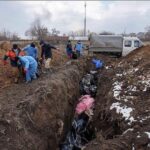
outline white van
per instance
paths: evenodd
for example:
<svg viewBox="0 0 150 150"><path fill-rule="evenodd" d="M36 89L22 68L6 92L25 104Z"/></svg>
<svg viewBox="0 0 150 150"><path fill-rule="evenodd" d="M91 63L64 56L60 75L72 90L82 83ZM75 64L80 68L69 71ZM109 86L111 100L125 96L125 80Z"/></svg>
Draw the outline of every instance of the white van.
<svg viewBox="0 0 150 150"><path fill-rule="evenodd" d="M119 56L125 56L135 49L142 46L144 44L136 37L124 37L120 35L92 35L90 38L90 43L89 52L96 53L104 53L111 54Z"/></svg>

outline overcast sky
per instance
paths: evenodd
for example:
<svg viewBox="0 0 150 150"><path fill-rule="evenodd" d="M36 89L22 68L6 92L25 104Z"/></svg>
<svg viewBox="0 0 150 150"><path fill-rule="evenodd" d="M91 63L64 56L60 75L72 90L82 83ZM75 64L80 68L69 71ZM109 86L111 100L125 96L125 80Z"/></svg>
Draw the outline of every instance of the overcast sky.
<svg viewBox="0 0 150 150"><path fill-rule="evenodd" d="M83 29L84 9L84 1L13 1L0 1L0 31L4 28L9 30L12 32L17 32L20 36L24 37L25 31L29 28L31 24L37 16L42 19L42 23L50 29L54 27L62 33L67 33L70 31ZM110 31L117 33L121 33L125 30L127 33L132 32L138 32L143 31L146 26L150 25L150 1L87 1L87 29L93 32L100 32L105 30Z"/></svg>

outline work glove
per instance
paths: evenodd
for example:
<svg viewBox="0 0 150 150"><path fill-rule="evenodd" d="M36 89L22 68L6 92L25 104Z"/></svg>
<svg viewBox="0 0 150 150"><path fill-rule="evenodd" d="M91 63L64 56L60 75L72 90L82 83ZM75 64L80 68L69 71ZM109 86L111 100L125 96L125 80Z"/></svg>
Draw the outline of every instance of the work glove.
<svg viewBox="0 0 150 150"><path fill-rule="evenodd" d="M5 59L3 62L4 65L7 65L8 63Z"/></svg>
<svg viewBox="0 0 150 150"><path fill-rule="evenodd" d="M28 70L25 68L24 69L24 73L27 73Z"/></svg>

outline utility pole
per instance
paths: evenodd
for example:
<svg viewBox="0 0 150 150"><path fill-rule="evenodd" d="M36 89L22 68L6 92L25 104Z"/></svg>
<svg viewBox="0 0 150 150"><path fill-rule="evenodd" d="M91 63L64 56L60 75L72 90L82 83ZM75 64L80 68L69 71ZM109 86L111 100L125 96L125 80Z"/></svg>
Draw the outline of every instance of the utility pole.
<svg viewBox="0 0 150 150"><path fill-rule="evenodd" d="M84 4L85 9L85 13L84 24L84 36L86 36L86 0L85 2L85 6Z"/></svg>

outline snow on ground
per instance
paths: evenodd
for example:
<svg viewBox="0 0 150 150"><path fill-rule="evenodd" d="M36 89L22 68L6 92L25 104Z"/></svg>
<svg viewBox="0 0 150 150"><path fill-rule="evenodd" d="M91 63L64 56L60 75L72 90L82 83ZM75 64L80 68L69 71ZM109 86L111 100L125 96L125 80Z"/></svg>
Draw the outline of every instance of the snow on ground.
<svg viewBox="0 0 150 150"><path fill-rule="evenodd" d="M140 138L142 136L138 135L137 138Z"/></svg>
<svg viewBox="0 0 150 150"><path fill-rule="evenodd" d="M148 89L150 86L150 79L145 80L147 79L144 79L144 80L137 82L143 85L143 91L147 91L147 87Z"/></svg>
<svg viewBox="0 0 150 150"><path fill-rule="evenodd" d="M127 133L129 131L133 131L135 129L132 128L131 128L127 129L127 130L123 132L123 135Z"/></svg>
<svg viewBox="0 0 150 150"><path fill-rule="evenodd" d="M132 145L132 150L135 150L134 143Z"/></svg>
<svg viewBox="0 0 150 150"><path fill-rule="evenodd" d="M122 88L122 86L123 82L122 82L117 81L113 83L114 89L113 87L114 96L116 100L120 100L120 97L119 96L121 92Z"/></svg>
<svg viewBox="0 0 150 150"><path fill-rule="evenodd" d="M150 132L145 132L148 136L149 140L150 138Z"/></svg>
<svg viewBox="0 0 150 150"><path fill-rule="evenodd" d="M133 92L137 91L137 87L132 85L131 85L127 87L127 91L132 91Z"/></svg>
<svg viewBox="0 0 150 150"><path fill-rule="evenodd" d="M127 73L127 74L131 74L129 75L133 74L139 70L138 68L132 68L128 70Z"/></svg>
<svg viewBox="0 0 150 150"><path fill-rule="evenodd" d="M105 66L106 71L107 70L111 68L113 66Z"/></svg>
<svg viewBox="0 0 150 150"><path fill-rule="evenodd" d="M110 106L110 110L115 109L117 110L115 111L119 114L123 114L121 115L126 119L124 120L128 120L130 122L128 123L129 125L133 122L136 121L133 117L132 115L131 117L131 113L133 110L133 108L125 106L126 105L121 106L121 103L117 102L115 103L114 103Z"/></svg>
<svg viewBox="0 0 150 150"><path fill-rule="evenodd" d="M140 121L141 123L146 120L150 118L150 116L146 116L143 118L137 117Z"/></svg>
<svg viewBox="0 0 150 150"><path fill-rule="evenodd" d="M123 75L124 74L119 74L119 73L115 75L118 77L122 77Z"/></svg>

